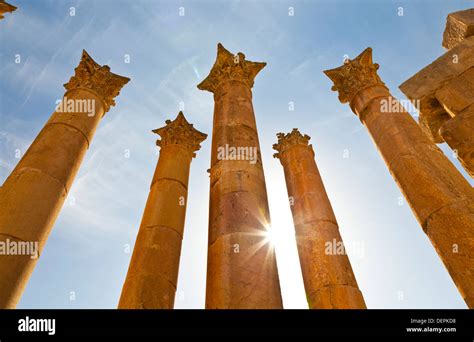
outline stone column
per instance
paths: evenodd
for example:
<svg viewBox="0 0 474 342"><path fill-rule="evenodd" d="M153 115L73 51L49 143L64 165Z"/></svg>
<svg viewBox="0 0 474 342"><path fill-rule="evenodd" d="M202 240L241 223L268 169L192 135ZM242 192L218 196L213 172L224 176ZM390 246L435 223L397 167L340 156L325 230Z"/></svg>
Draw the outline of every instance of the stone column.
<svg viewBox="0 0 474 342"><path fill-rule="evenodd" d="M419 123L431 140L437 143L446 142L456 154L462 165L470 176L474 178L474 8L449 14L447 18L446 26L443 37L443 46L450 50L421 70L401 85L399 89L417 106L420 113Z"/></svg>
<svg viewBox="0 0 474 342"><path fill-rule="evenodd" d="M79 65L75 70L75 74L65 86L67 91L55 111L0 189L0 246L28 245L37 253L41 252L62 206L98 125L105 113L115 104L114 99L129 79L111 73L109 66L99 66L84 50ZM37 260L30 255L10 255L1 254L0 259L0 308L14 308L18 302Z"/></svg>
<svg viewBox="0 0 474 342"><path fill-rule="evenodd" d="M359 289L347 255L345 253L337 222L314 158L313 146L309 144L310 136L301 134L296 128L289 134L277 133L278 143L272 146L277 152L273 156L279 158L283 167L295 226L298 251L308 303L311 309L365 309L366 307L362 294Z"/></svg>
<svg viewBox="0 0 474 342"><path fill-rule="evenodd" d="M162 137L156 142L160 149L160 155L151 184L150 190L126 279L122 291L118 307L124 309L172 309L174 305L175 294L177 286L181 247L184 229L189 174L191 161L196 151L200 149L200 143L206 139L207 135L200 132L187 122L182 112L180 112L174 121L166 120L166 126L153 131Z"/></svg>
<svg viewBox="0 0 474 342"><path fill-rule="evenodd" d="M270 225L270 219L266 188L252 101L252 88L256 74L267 64L248 61L243 53L239 53L235 56L218 43L217 59L208 76L197 88L213 92L215 102L210 175L210 200L206 308L232 309L245 308L282 308L279 280L273 246L268 242L267 231Z"/></svg>
<svg viewBox="0 0 474 342"><path fill-rule="evenodd" d="M422 131L415 121L392 95L377 74L378 65L372 62L372 51L369 47L356 58L335 69L325 71L326 75L335 83L332 89L339 92L339 100L343 103L349 103L352 110L366 127L385 161L390 172L396 181L422 227L438 253L468 306L474 308L474 191L468 182L442 152Z"/></svg>
<svg viewBox="0 0 474 342"><path fill-rule="evenodd" d="M16 10L18 8L12 5L11 5L3 0L0 0L0 20L4 18L3 14L8 13L10 13Z"/></svg>

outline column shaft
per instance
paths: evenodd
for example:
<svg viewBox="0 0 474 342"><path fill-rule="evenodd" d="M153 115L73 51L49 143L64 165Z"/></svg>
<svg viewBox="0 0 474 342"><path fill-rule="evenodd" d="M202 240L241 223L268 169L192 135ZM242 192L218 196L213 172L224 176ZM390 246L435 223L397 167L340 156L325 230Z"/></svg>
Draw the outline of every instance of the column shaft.
<svg viewBox="0 0 474 342"><path fill-rule="evenodd" d="M278 133L278 142L273 148L279 152L274 155L279 158L283 167L295 226L298 251L308 303L311 309L365 309L366 307L362 294L359 289L347 255L338 253L338 250L329 247L342 244L342 240L335 216L314 158L314 152L312 146L308 144L310 137L302 134L295 128L290 134Z"/></svg>
<svg viewBox="0 0 474 342"><path fill-rule="evenodd" d="M207 275L206 308L261 308L282 308L282 303L274 250L267 238L267 230L270 224L270 219L266 189L253 107L251 88L255 75L265 64L246 61L242 53L234 56L219 44L217 61L207 79L198 86L202 90L213 91L215 103L210 176L211 180L210 194L208 268ZM242 151L253 152L253 159L240 155L235 158L225 152L235 148L234 152Z"/></svg>
<svg viewBox="0 0 474 342"><path fill-rule="evenodd" d="M422 133L416 122L407 112L397 113L381 113L380 108L384 99L388 101L391 96L387 90L386 97L377 98L368 103L367 108L359 114L378 148L390 171L400 188L425 232L431 241L469 307L474 308L474 200L473 189L465 179L437 146ZM369 93L372 89L368 89L363 93Z"/></svg>
<svg viewBox="0 0 474 342"><path fill-rule="evenodd" d="M376 73L378 65L372 63L371 49L367 49L354 60L339 68L325 72L335 83L334 89L338 90L341 102L350 102L351 107L366 127L385 161L391 173L404 195L425 232L431 241L469 307L474 307L474 215L474 196L473 189L466 180L435 144L425 135L412 117L400 106L389 107L386 103L397 103Z"/></svg>
<svg viewBox="0 0 474 342"><path fill-rule="evenodd" d="M190 165L195 150L199 148L199 143L205 139L206 135L199 132L186 122L181 111L177 118L174 122L167 121L168 126L154 131L162 136L160 154L151 186L126 279L123 288L118 307L126 309L170 309L174 307L175 294L177 286L181 248L184 229L187 193Z"/></svg>
<svg viewBox="0 0 474 342"><path fill-rule="evenodd" d="M85 103L94 103L95 110L93 114L76 111L55 111L0 189L0 242L7 244L29 244L37 246L39 255L44 246L79 168L99 123L108 108L103 96L90 88L74 87L67 91L63 100ZM15 308L18 302L37 261L29 255L0 255L0 308ZM121 78L121 87L129 79ZM83 55L82 64L89 56ZM108 73L114 77L119 76Z"/></svg>

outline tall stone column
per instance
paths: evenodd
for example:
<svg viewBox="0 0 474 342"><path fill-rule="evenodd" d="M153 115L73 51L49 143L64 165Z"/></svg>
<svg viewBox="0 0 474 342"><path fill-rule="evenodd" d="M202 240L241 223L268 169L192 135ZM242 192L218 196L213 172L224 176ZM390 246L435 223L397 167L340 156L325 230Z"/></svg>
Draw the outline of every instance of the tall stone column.
<svg viewBox="0 0 474 342"><path fill-rule="evenodd" d="M315 161L313 147L309 144L310 136L301 134L296 128L289 134L277 133L278 143L272 146L277 152L273 156L279 158L283 168L295 226L298 251L308 303L311 309L365 309L366 307L362 294L359 289L347 255L344 248L340 248L343 244L336 219Z"/></svg>
<svg viewBox="0 0 474 342"><path fill-rule="evenodd" d="M267 64L248 61L243 53L239 53L235 56L218 43L217 59L208 76L197 88L213 92L215 102L210 175L210 200L206 308L230 309L251 308L283 308L275 256L273 246L268 242L267 231L270 225L270 219L266 188L252 100L252 88L256 74Z"/></svg>
<svg viewBox="0 0 474 342"><path fill-rule="evenodd" d="M357 57L338 68L324 72L334 83L332 89L339 92L339 100L343 103L349 103L351 108L368 130L386 163L388 168L412 209L419 222L435 248L468 306L474 308L474 190L467 181L436 145L425 135L410 114L406 112L397 99L393 97L377 73L378 65L372 62L372 51L369 47Z"/></svg>
<svg viewBox="0 0 474 342"><path fill-rule="evenodd" d="M452 13L448 15L443 38L443 46L449 50L433 62L418 72L400 86L403 93L417 106L420 113L419 120L420 125L428 136L436 143L446 142L455 152L460 162L470 176L474 178L474 8Z"/></svg>
<svg viewBox="0 0 474 342"><path fill-rule="evenodd" d="M206 139L207 135L200 132L187 122L181 111L174 121L166 120L166 126L153 131L162 137L156 142L160 149L160 155L150 188L149 194L126 279L123 288L118 308L127 309L172 309L174 305L175 294L177 285L181 246L184 229L189 174L191 161L196 151L200 149L200 143Z"/></svg>
<svg viewBox="0 0 474 342"><path fill-rule="evenodd" d="M111 73L109 66L99 66L84 50L79 65L75 70L75 74L65 86L66 92L62 101L0 189L0 243L4 246L30 246L30 250L40 253L46 242L53 225L62 206L99 123L106 112L115 104L114 99L130 79ZM0 308L15 308L38 259L29 255L13 255L11 254L0 254Z"/></svg>

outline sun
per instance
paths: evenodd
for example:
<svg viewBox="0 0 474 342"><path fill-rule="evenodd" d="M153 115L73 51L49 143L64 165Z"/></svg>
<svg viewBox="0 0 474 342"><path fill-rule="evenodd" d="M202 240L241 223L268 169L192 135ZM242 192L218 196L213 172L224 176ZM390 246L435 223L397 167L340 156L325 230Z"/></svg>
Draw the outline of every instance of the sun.
<svg viewBox="0 0 474 342"><path fill-rule="evenodd" d="M282 239L282 231L275 225L267 225L265 228L264 236L265 242L266 244L270 244L273 248L274 247L278 245L281 245Z"/></svg>

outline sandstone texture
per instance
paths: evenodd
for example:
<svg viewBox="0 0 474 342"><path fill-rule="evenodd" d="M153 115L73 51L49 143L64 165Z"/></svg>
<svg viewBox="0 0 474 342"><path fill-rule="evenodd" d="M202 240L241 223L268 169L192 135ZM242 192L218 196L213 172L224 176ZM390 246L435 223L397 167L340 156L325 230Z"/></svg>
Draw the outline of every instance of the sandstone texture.
<svg viewBox="0 0 474 342"><path fill-rule="evenodd" d="M199 89L213 92L215 102L211 157L210 180L209 239L206 296L206 309L261 309L282 308L282 302L276 262L273 247L268 240L267 231L270 226L270 218L265 181L256 124L252 102L252 88L256 75L266 64L248 61L243 53L234 55L219 44L215 63L206 79L198 85ZM254 151L255 159L250 159L248 155L239 155L239 160L219 153L226 145L244 151Z"/></svg>
<svg viewBox="0 0 474 342"><path fill-rule="evenodd" d="M474 212L473 208L474 190L463 176L406 111L382 110L387 100L396 101L377 74L378 65L372 62L372 51L369 47L356 58L338 68L325 71L326 75L334 82L333 90L338 90L341 102L350 104L352 109L366 127L394 179L401 190L424 231L431 241L465 301L470 308L474 307L474 227Z"/></svg>
<svg viewBox="0 0 474 342"><path fill-rule="evenodd" d="M151 184L149 193L125 282L122 291L118 307L122 309L173 309L175 296L177 286L182 239L183 239L190 165L196 151L200 149L200 143L206 139L207 135L198 131L186 121L184 115L181 111L174 121L167 120L164 127L154 130L162 138L156 142L160 149L160 155Z"/></svg>
<svg viewBox="0 0 474 342"><path fill-rule="evenodd" d="M348 256L328 247L334 244L342 244L342 239L339 232L339 227L314 158L313 146L309 144L309 136L302 134L295 128L290 134L278 133L278 143L273 146L277 152L274 156L279 158L284 170L288 193L295 226L297 245L308 304L311 309L365 309L366 305L361 292L358 287Z"/></svg>

